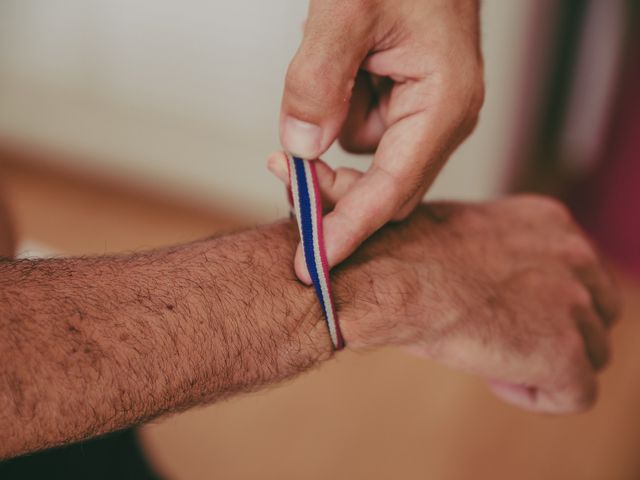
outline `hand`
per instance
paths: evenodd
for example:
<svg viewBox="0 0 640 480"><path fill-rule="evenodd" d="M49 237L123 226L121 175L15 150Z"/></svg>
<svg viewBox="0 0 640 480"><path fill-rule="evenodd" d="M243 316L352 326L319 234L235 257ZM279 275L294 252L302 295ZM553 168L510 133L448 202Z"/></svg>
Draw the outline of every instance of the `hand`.
<svg viewBox="0 0 640 480"><path fill-rule="evenodd" d="M423 205L403 224L389 226L370 240L350 258L348 264L335 270L332 278L344 336L348 347L355 349L388 345L403 346L412 352L484 377L495 394L508 402L529 410L553 413L568 413L584 410L594 403L597 392L596 374L609 359L608 332L620 309L616 291L592 248L562 205L544 197L518 196L495 202L482 204L443 203Z"/></svg>
<svg viewBox="0 0 640 480"><path fill-rule="evenodd" d="M302 43L289 68L286 78L280 122L281 142L285 149L303 158L316 159L338 138L345 149L354 152L376 152L372 166L364 175L354 175L352 170L338 168L336 182L341 188L334 209L326 218L324 230L329 264L333 266L345 259L363 241L388 221L404 219L419 203L449 155L472 130L476 123L484 92L481 55L479 47L478 0L311 0ZM310 283L302 253L298 247L295 263L299 279Z"/></svg>

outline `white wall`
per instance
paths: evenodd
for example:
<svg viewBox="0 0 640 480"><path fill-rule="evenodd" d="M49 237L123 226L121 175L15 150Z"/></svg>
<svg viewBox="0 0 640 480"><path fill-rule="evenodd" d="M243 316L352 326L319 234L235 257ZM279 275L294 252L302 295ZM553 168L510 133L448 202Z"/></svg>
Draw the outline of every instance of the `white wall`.
<svg viewBox="0 0 640 480"><path fill-rule="evenodd" d="M307 3L297 0L3 0L0 4L0 134L72 152L83 160L79 167L138 181L204 202L223 202L265 218L281 215L286 211L281 188L264 170L264 156L278 146L277 123L282 81L286 67L299 41ZM453 158L431 194L480 199L493 193L513 126L515 86L522 56L524 26L531 0L486 0L483 4L484 41L488 90L486 103L478 129ZM329 156L331 161L365 167L366 159L352 159L336 149Z"/></svg>

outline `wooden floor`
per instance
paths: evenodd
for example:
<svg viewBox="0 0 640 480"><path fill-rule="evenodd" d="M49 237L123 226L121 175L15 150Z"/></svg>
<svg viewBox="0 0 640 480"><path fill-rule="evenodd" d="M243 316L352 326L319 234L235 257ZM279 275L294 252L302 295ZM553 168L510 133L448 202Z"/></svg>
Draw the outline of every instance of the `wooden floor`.
<svg viewBox="0 0 640 480"><path fill-rule="evenodd" d="M614 362L601 379L602 395L597 407L588 414L559 418L526 414L496 401L478 380L392 350L360 355L346 352L323 367L281 387L171 417L144 428L145 447L157 466L174 479L466 479L532 479L626 480L640 477L640 286L623 281L627 304L626 315L613 336ZM132 250L190 240L247 223L219 212L208 211L78 175L39 168L23 158L0 151L0 181L4 186L19 236L34 239L69 254L91 254Z"/></svg>

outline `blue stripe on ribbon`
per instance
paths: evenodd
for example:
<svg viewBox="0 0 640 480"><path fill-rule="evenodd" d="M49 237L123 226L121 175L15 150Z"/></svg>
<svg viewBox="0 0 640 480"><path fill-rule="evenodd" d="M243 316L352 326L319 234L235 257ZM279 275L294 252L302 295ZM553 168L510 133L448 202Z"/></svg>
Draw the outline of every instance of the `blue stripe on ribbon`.
<svg viewBox="0 0 640 480"><path fill-rule="evenodd" d="M322 293L318 273L318 268L314 251L314 242L312 222L312 217L313 213L305 169L303 160L297 157L292 157L295 168L298 186L298 192L300 211L300 227L302 234L302 243L306 264L323 311L325 318L328 318L324 299Z"/></svg>

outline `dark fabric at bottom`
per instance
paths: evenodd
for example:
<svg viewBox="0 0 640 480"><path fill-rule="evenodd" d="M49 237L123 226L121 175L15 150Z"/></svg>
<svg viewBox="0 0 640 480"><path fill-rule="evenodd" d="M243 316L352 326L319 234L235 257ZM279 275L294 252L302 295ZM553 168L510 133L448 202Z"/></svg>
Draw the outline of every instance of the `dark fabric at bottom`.
<svg viewBox="0 0 640 480"><path fill-rule="evenodd" d="M78 479L100 480L105 479L121 479L156 480L160 478L151 469L145 460L144 455L140 447L135 431L130 429L119 432L106 436L63 447L48 450L0 462L0 480L61 479L71 480Z"/></svg>

